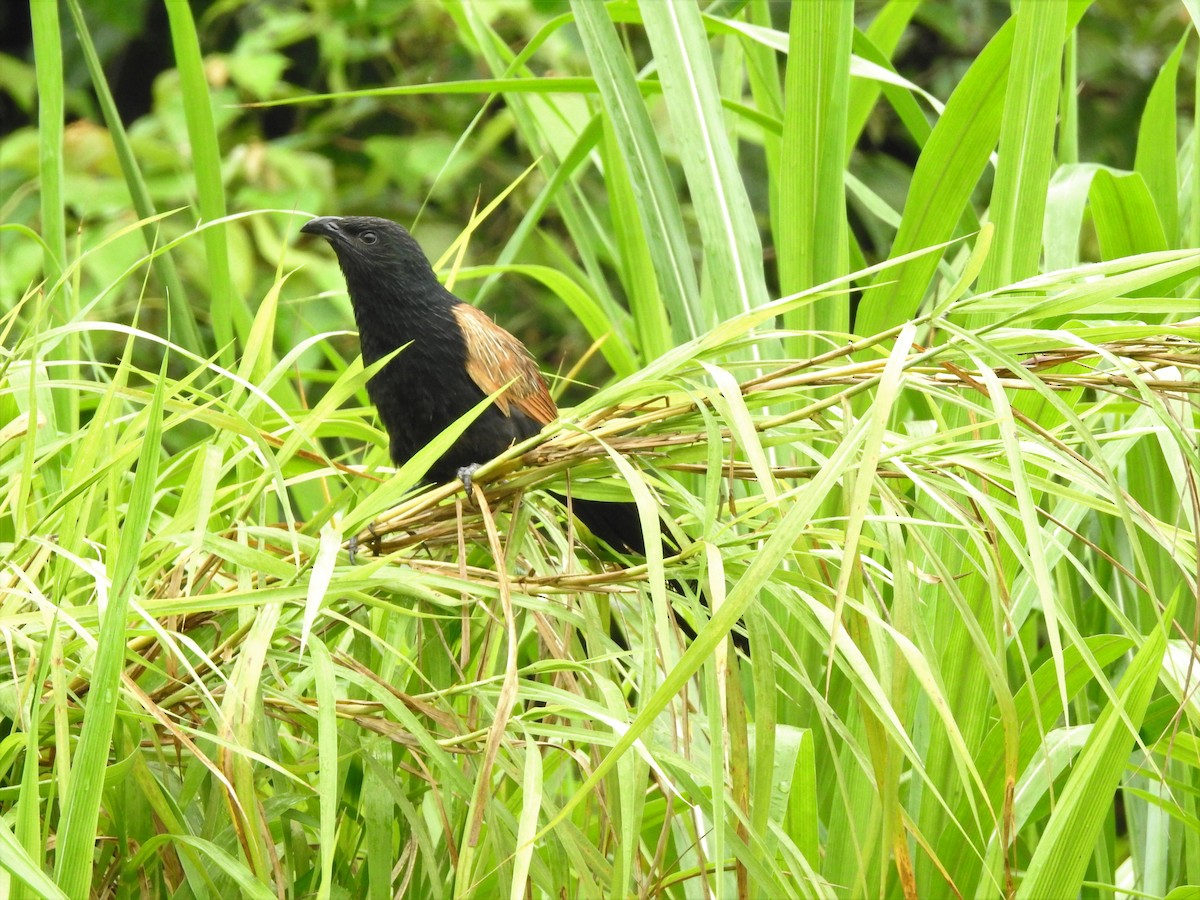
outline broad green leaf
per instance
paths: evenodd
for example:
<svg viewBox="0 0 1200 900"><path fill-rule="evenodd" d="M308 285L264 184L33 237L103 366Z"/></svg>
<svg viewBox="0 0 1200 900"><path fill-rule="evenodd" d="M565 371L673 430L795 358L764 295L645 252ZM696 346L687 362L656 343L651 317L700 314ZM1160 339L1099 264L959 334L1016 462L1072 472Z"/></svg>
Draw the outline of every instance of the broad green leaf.
<svg viewBox="0 0 1200 900"><path fill-rule="evenodd" d="M1103 259L1114 259L1168 249L1168 243L1153 199L1141 174L1136 172L1123 175L1115 175L1107 170L1099 170L1093 175L1089 196L1096 231Z"/></svg>
<svg viewBox="0 0 1200 900"><path fill-rule="evenodd" d="M1178 141L1176 83L1180 62L1190 35L1185 33L1160 69L1144 107L1140 124L1134 170L1141 175L1151 196L1167 241L1166 246L1177 247L1179 223L1179 190L1176 147Z"/></svg>

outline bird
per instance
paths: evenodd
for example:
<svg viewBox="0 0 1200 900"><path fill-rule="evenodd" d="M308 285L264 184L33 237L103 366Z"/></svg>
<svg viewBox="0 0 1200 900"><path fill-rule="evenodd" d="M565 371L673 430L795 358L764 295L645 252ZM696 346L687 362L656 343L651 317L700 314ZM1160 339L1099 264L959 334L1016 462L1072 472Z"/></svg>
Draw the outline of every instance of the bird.
<svg viewBox="0 0 1200 900"><path fill-rule="evenodd" d="M367 392L388 435L391 460L401 466L442 431L490 395L498 395L429 469L426 478L441 484L459 478L471 494L471 475L480 465L538 433L558 416L557 406L528 348L480 309L459 299L442 285L422 247L402 225L384 218L369 216L321 216L306 222L299 231L324 238L332 247L344 276L358 330L364 365L369 366L390 355L395 354L367 383ZM636 503L574 498L570 508L591 533L619 552L645 554L645 541Z"/></svg>
<svg viewBox="0 0 1200 900"><path fill-rule="evenodd" d="M332 247L344 276L358 330L364 364L368 366L392 356L368 381L366 388L389 438L390 457L401 466L441 432L489 396L497 396L427 471L427 479L441 483L460 478L470 496L472 474L480 465L536 434L558 417L557 407L537 364L525 345L476 307L462 301L442 285L422 247L402 225L388 219L369 216L320 216L305 223L299 231L325 239ZM646 543L638 509L633 501L602 501L575 497L569 508L594 536L619 553L646 555ZM708 603L697 585L671 579L667 583L678 593L695 594ZM737 648L749 656L749 642L740 624L730 634ZM683 617L675 617L679 628L692 640L697 633ZM666 536L659 536L665 556L675 553Z"/></svg>

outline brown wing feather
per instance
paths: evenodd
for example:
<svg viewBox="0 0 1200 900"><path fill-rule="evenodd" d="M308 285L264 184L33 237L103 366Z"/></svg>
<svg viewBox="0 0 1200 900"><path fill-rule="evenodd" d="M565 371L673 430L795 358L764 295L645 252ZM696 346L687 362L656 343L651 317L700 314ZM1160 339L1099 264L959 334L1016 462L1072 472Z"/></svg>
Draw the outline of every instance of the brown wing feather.
<svg viewBox="0 0 1200 900"><path fill-rule="evenodd" d="M512 380L507 390L497 398L496 405L506 416L514 406L531 419L543 425L557 417L557 409L544 380L528 351L518 339L497 325L478 308L462 303L452 309L463 334L467 350L467 374L487 394L492 394Z"/></svg>

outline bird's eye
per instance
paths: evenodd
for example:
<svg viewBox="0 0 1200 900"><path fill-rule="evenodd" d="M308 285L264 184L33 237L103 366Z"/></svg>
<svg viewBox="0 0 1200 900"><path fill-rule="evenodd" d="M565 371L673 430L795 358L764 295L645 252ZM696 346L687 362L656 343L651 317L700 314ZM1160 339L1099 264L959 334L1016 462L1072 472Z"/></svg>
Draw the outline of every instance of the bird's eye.
<svg viewBox="0 0 1200 900"><path fill-rule="evenodd" d="M360 235L360 239L363 243L371 245L377 243L378 238L375 232L371 231L367 231Z"/></svg>

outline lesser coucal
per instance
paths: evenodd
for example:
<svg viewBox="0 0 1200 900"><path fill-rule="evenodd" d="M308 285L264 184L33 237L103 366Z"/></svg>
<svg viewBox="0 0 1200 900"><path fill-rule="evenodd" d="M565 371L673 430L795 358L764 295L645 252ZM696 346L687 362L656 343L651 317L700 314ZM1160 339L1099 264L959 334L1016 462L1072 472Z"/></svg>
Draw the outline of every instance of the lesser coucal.
<svg viewBox="0 0 1200 900"><path fill-rule="evenodd" d="M439 282L423 250L405 228L387 219L361 216L339 217L325 216L308 221L300 231L323 237L332 245L344 275L358 328L364 364L369 365L403 347L368 383L368 393L389 436L391 458L400 465L484 398L509 385L429 470L429 478L443 483L457 476L468 482L472 469L537 433L557 416L557 408L537 367L524 345L480 310L459 300ZM572 511L597 536L616 549L644 554L645 544L636 507L632 502L605 502L575 498Z"/></svg>

